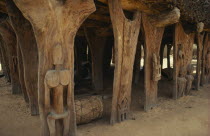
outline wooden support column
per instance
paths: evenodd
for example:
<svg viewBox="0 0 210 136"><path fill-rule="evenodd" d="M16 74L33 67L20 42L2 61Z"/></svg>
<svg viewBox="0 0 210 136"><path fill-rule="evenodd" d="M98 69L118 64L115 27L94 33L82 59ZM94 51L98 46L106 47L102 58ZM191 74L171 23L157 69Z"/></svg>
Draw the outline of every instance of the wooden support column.
<svg viewBox="0 0 210 136"><path fill-rule="evenodd" d="M141 48L141 44L139 41L137 44L136 54L135 55L134 70L134 83L137 84L139 83L140 70L141 58L141 52L142 52Z"/></svg>
<svg viewBox="0 0 210 136"><path fill-rule="evenodd" d="M196 36L197 40L197 60L196 75L196 81L195 86L196 90L199 90L200 86L201 78L201 60L202 56L203 44L204 34L199 33L198 32Z"/></svg>
<svg viewBox="0 0 210 136"><path fill-rule="evenodd" d="M170 56L172 45L173 44L167 44L167 68L170 68Z"/></svg>
<svg viewBox="0 0 210 136"><path fill-rule="evenodd" d="M109 8L113 27L115 42L115 66L114 77L113 92L112 105L111 120L111 124L113 124L117 122L120 122L129 118L130 109L131 97L132 78L133 74L133 68L136 49L140 28L141 14L140 12L136 12L134 16L133 15L133 20L128 20L125 16L122 9L121 4L119 0L108 0Z"/></svg>
<svg viewBox="0 0 210 136"><path fill-rule="evenodd" d="M5 44L3 41L2 37L0 35L0 47L2 58L2 63L4 63L4 66L2 66L4 71L5 78L6 78L8 82L11 82L10 74L9 59L9 55L6 51L5 47L4 43Z"/></svg>
<svg viewBox="0 0 210 136"><path fill-rule="evenodd" d="M19 45L18 44L17 51L18 65L19 80L20 82L21 88L25 102L29 103L29 99L25 84L24 75L24 69L22 55L21 50Z"/></svg>
<svg viewBox="0 0 210 136"><path fill-rule="evenodd" d="M3 39L5 44L2 45L5 45L6 53L8 53L9 59L10 74L12 86L12 93L15 94L20 94L21 92L21 88L19 80L18 67L17 50L17 46L16 37L14 32L8 20L5 20L1 22L0 27L0 33Z"/></svg>
<svg viewBox="0 0 210 136"><path fill-rule="evenodd" d="M145 14L143 14L142 19L145 36L145 63L144 61L145 69L145 85L145 103L144 108L146 112L155 106L156 106L157 102L158 80L161 78L161 70L159 53L163 35L164 31L164 27L159 27L159 28L153 25L150 20L150 17Z"/></svg>
<svg viewBox="0 0 210 136"><path fill-rule="evenodd" d="M204 37L203 44L202 58L201 71L201 84L200 82L201 86L204 86L206 83L206 79L207 81L206 77L207 79L206 66L207 60L206 59L208 48L210 48L210 44L209 40L210 42L210 37L208 33L206 33Z"/></svg>
<svg viewBox="0 0 210 136"><path fill-rule="evenodd" d="M88 29L85 29L85 33L88 43L91 53L92 65L92 80L93 86L96 91L100 91L103 90L103 62L104 50L106 43L107 38L106 37L102 37L98 36L97 35L96 31Z"/></svg>
<svg viewBox="0 0 210 136"><path fill-rule="evenodd" d="M32 25L36 39L38 48L39 59L38 76L38 98L40 115L41 123L41 135L44 136L58 136L62 135L67 136L76 136L76 120L75 116L74 95L74 39L79 28L83 22L89 15L95 11L95 6L93 0L79 0L75 1L69 0L62 1L54 0L13 0L25 17L29 20Z"/></svg>
<svg viewBox="0 0 210 136"><path fill-rule="evenodd" d="M174 83L173 94L173 98L176 99L180 97L178 94L181 90L178 89L178 86L182 86L182 83L180 82L181 85L179 85L178 80L179 76L180 78L184 78L186 76L187 72L187 67L191 64L193 52L194 37L195 35L194 33L188 34L186 34L181 23L177 23L175 27L174 44L175 42L174 51Z"/></svg>
<svg viewBox="0 0 210 136"><path fill-rule="evenodd" d="M21 66L21 70L20 76L23 76L21 80L23 89L23 91L25 87L29 98L29 102L31 111L31 115L37 115L39 114L38 103L38 51L36 42L33 30L31 25L29 21L25 19L20 11L16 6L12 0L7 0L6 3L8 14L13 28L16 34L17 40L18 45L20 49L20 54L19 58L23 58L22 59L23 66Z"/></svg>
<svg viewBox="0 0 210 136"><path fill-rule="evenodd" d="M164 43L162 43L160 49L160 59L161 69L163 69L163 62L164 54L164 50L165 46L168 46Z"/></svg>

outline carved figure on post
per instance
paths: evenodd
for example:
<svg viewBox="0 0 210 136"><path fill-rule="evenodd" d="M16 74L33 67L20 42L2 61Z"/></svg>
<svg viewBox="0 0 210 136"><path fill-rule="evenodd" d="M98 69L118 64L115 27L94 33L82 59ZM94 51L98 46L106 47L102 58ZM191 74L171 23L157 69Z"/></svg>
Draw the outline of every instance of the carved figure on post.
<svg viewBox="0 0 210 136"><path fill-rule="evenodd" d="M68 70L62 69L63 59L62 46L59 44L53 48L53 57L52 55L53 61L53 65L56 67L54 68L56 69L47 71L44 82L45 86L45 107L48 112L49 112L47 118L48 125L50 132L50 136L56 136L56 121L63 120L63 124L64 132L63 130L64 135L67 135L69 131L69 116L70 118L69 109L64 106L68 103L64 104L64 87L69 85L70 79L70 71ZM50 98L51 95L49 94L52 94L52 100L51 97ZM52 106L51 104L52 102Z"/></svg>
<svg viewBox="0 0 210 136"><path fill-rule="evenodd" d="M184 96L185 89L186 87L186 83L187 81L184 76L184 68L181 68L179 74L178 78L177 79L177 88L178 94L177 92L178 96L177 98L179 98L183 96Z"/></svg>
<svg viewBox="0 0 210 136"><path fill-rule="evenodd" d="M187 75L185 77L187 81L186 85L186 89L185 94L188 95L189 95L190 91L192 87L192 83L194 79L194 77L192 75L193 70L191 65L188 65L187 71Z"/></svg>
<svg viewBox="0 0 210 136"><path fill-rule="evenodd" d="M153 81L159 81L161 78L161 70L160 57L155 54L153 54Z"/></svg>
<svg viewBox="0 0 210 136"><path fill-rule="evenodd" d="M181 66L185 65L184 64L183 60L184 60L183 46L184 45L180 44L178 46L178 58L180 61L181 62Z"/></svg>

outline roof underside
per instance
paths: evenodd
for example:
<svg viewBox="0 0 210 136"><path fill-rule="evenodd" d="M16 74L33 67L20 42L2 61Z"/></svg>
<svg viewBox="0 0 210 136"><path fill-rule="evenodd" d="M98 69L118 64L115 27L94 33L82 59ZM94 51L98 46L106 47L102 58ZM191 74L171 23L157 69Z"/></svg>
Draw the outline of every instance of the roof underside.
<svg viewBox="0 0 210 136"><path fill-rule="evenodd" d="M181 11L181 20L184 21L194 23L203 22L206 26L210 26L210 0L121 0L121 4L123 8L124 9L128 11L141 10L139 11L145 12L151 14L156 14L160 12L178 7ZM104 23L110 24L110 20L109 13L107 5L107 0L95 0L96 2L97 11L93 14L90 16L88 21L86 21L88 25L95 25L92 23L96 23L96 26L105 25ZM5 4L5 0L0 0L0 12L3 13L7 13Z"/></svg>

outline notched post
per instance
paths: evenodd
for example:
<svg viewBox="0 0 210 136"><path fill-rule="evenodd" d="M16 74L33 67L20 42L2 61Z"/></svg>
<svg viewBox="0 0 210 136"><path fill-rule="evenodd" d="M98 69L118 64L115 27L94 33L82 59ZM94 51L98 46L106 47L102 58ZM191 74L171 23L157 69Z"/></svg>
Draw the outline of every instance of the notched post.
<svg viewBox="0 0 210 136"><path fill-rule="evenodd" d="M112 105L111 120L111 124L118 122L124 121L125 119L129 119L130 113L131 93L131 89L133 72L133 68L135 55L140 28L141 14L140 12L135 12L135 14L133 18L133 20L128 20L125 16L122 9L121 4L119 0L108 0L109 8L113 27L115 42L115 50L116 54L115 59L115 70L114 77L113 94Z"/></svg>
<svg viewBox="0 0 210 136"><path fill-rule="evenodd" d="M145 36L145 53L146 51L145 58L145 62L144 64L145 68L145 72L144 81L145 79L144 85L145 99L144 110L147 111L151 109L156 106L157 102L157 98L158 82L161 78L161 72L160 57L159 55L161 44L164 31L164 27L157 27L152 23L151 18L149 15L143 14L142 16L142 20Z"/></svg>

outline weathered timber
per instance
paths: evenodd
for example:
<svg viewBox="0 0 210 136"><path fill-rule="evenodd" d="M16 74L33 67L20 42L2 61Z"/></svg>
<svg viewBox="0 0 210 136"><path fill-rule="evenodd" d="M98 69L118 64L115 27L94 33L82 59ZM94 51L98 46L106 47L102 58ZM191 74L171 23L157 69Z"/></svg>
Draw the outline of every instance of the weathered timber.
<svg viewBox="0 0 210 136"><path fill-rule="evenodd" d="M113 92L112 105L111 120L111 124L122 121L129 118L130 111L131 95L131 89L133 72L133 68L136 49L140 27L141 18L141 14L140 12L136 12L133 17L133 21L126 18L123 12L120 1L118 0L108 0L108 2L110 13L112 23L113 27L115 42L115 68L114 75Z"/></svg>
<svg viewBox="0 0 210 136"><path fill-rule="evenodd" d="M76 118L77 124L82 124L89 123L91 121L95 119L101 118L103 114L103 104L101 96L79 96L81 97L76 97L75 100L75 104Z"/></svg>
<svg viewBox="0 0 210 136"><path fill-rule="evenodd" d="M1 55L2 60L1 58L2 62L2 66L5 77L8 82L11 82L10 75L9 60L9 54L6 52L5 45L2 44L5 44L3 41L2 37L0 35L0 48L2 57Z"/></svg>
<svg viewBox="0 0 210 136"><path fill-rule="evenodd" d="M165 46L168 46L163 42L161 43L160 52L160 59L161 69L163 69L163 64L164 52Z"/></svg>
<svg viewBox="0 0 210 136"><path fill-rule="evenodd" d="M31 112L31 115L37 115L39 114L38 103L38 51L36 42L32 27L29 21L25 19L20 11L16 6L12 0L7 0L6 3L8 14L13 28L15 32L17 38L17 42L19 46L21 54L22 55L18 57L21 57L23 62L23 69L20 74L24 76L22 80L28 94Z"/></svg>
<svg viewBox="0 0 210 136"><path fill-rule="evenodd" d="M92 65L92 81L94 88L96 91L100 91L103 90L103 62L104 50L106 43L107 38L106 37L102 37L98 36L97 35L95 31L91 29L84 29L85 33L91 53Z"/></svg>
<svg viewBox="0 0 210 136"><path fill-rule="evenodd" d="M68 0L64 1L40 0L33 1L29 0L13 0L22 13L28 19L32 25L36 39L38 48L39 59L38 82L39 106L41 121L41 136L57 135L56 136L64 134L65 136L69 135L73 136L76 135L76 122L74 102L74 39L79 28L83 22L91 13L95 11L95 6L93 0L82 1L84 0L74 1ZM68 74L69 78L67 81L66 79ZM62 92L65 92L66 95L63 95ZM52 97L49 97L49 94L52 94ZM61 104L62 99L65 101ZM50 101L52 101L52 106L50 102Z"/></svg>
<svg viewBox="0 0 210 136"><path fill-rule="evenodd" d="M192 83L194 79L193 74L192 76L193 72L193 69L191 64L189 64L187 68L187 73L185 77L187 81L186 84L186 86L185 95L189 95L192 88Z"/></svg>
<svg viewBox="0 0 210 136"><path fill-rule="evenodd" d="M22 56L22 52L21 52L19 44L18 43L17 51L18 65L19 80L21 87L21 88L25 102L29 103L29 99L25 84L24 75L24 69Z"/></svg>
<svg viewBox="0 0 210 136"><path fill-rule="evenodd" d="M169 62L171 62L170 59L171 50L173 46L173 44L168 44L167 47L167 68L170 68L171 63Z"/></svg>
<svg viewBox="0 0 210 136"><path fill-rule="evenodd" d="M6 53L8 53L9 58L8 62L9 61L10 74L12 86L12 92L13 94L17 94L21 93L21 89L19 80L18 69L17 51L17 46L16 37L14 32L8 20L5 20L1 22L0 27L0 33L5 44L2 45L5 45Z"/></svg>
<svg viewBox="0 0 210 136"><path fill-rule="evenodd" d="M178 87L180 86L178 82L178 78L180 74L182 76L180 77L185 77L187 73L187 67L190 63L191 64L194 40L195 35L194 33L188 34L186 34L181 23L177 23L175 27L174 44L175 42L174 51L174 83L173 98L176 99L177 99L181 96L177 93L179 92ZM181 68L181 72L180 70Z"/></svg>
<svg viewBox="0 0 210 136"><path fill-rule="evenodd" d="M160 78L160 71L161 67L160 64L160 60L159 53L163 35L164 31L164 27L158 27L154 26L150 20L150 18L148 15L144 14L143 15L142 19L145 36L145 52L146 52L145 56L145 60L144 64L145 68L144 70L145 74L144 78L145 81L144 86L145 84L144 90L145 88L145 103L144 108L146 112L155 106L156 106L157 102L158 81ZM154 64L155 62L155 66Z"/></svg>
<svg viewBox="0 0 210 136"><path fill-rule="evenodd" d="M199 90L200 86L201 78L201 62L202 56L203 46L204 34L198 33L196 34L197 42L197 64L196 71L195 86L196 90Z"/></svg>
<svg viewBox="0 0 210 136"><path fill-rule="evenodd" d="M157 27L164 27L168 25L174 24L178 22L179 22L180 16L180 11L176 6L174 9L170 11L164 12L158 15L150 16L151 22L151 23Z"/></svg>
<svg viewBox="0 0 210 136"><path fill-rule="evenodd" d="M138 74L140 74L140 70L141 58L141 52L142 52L141 48L141 44L139 41L137 44L136 54L135 55L134 70L134 83L137 84L139 83L139 79L140 75Z"/></svg>
<svg viewBox="0 0 210 136"><path fill-rule="evenodd" d="M146 4L145 1L135 0L121 0L121 4L123 9L126 10L131 11L135 11L137 10L142 11L148 13L158 13L159 11ZM107 0L97 0L103 3L107 3L109 1ZM160 2L164 3L166 1L160 0L162 1L158 1L158 3L162 3Z"/></svg>
<svg viewBox="0 0 210 136"><path fill-rule="evenodd" d="M207 58L208 50L210 47L210 39L209 41L210 37L208 33L206 33L204 37L203 44L202 58L201 71L201 86L204 86L207 82L208 73L207 72L207 64L206 66L207 62Z"/></svg>

